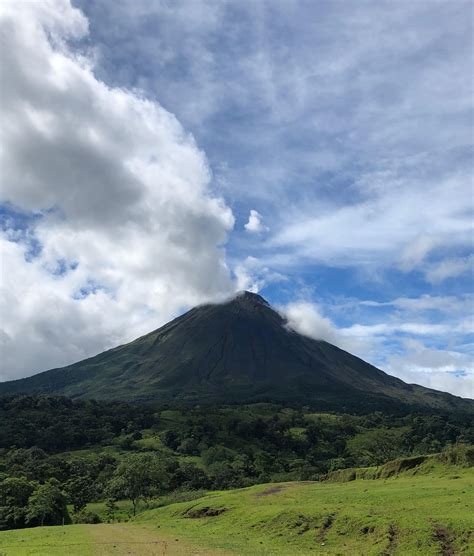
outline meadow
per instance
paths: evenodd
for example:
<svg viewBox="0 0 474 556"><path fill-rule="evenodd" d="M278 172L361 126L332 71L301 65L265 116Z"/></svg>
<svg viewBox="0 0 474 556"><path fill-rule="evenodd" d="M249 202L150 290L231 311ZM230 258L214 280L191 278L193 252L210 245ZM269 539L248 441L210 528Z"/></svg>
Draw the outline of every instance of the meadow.
<svg viewBox="0 0 474 556"><path fill-rule="evenodd" d="M309 554L382 556L474 554L474 516L472 498L474 479L473 468L431 457L408 469L402 460L361 473L351 472L336 474L321 482L302 481L265 484L231 491L211 492L193 500L175 503L169 499L167 505L142 511L134 518L125 523L47 527L0 532L0 555L9 556L66 554L70 555L135 554L201 554L278 555ZM96 504L93 509L100 514L101 508ZM356 476L368 477L352 479Z"/></svg>

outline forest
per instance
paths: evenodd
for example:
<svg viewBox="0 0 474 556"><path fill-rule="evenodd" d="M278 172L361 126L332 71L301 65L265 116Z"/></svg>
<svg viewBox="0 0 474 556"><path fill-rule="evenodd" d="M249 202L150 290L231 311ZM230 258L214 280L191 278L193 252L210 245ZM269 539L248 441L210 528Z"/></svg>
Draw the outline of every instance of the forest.
<svg viewBox="0 0 474 556"><path fill-rule="evenodd" d="M86 508L93 502L106 503L108 520L114 521L119 500L129 500L134 514L140 504L148 506L158 497L168 495L177 500L192 499L204 491L231 489L269 482L321 480L329 473L341 469L379 465L395 458L436 453L453 446L474 444L472 418L465 414L423 414L389 415L378 412L362 415L311 412L309 408L290 408L273 404L257 404L241 406L161 408L130 405L122 402L99 402L91 400L73 400L63 397L18 395L0 398L0 530L67 523L96 523L102 518Z"/></svg>

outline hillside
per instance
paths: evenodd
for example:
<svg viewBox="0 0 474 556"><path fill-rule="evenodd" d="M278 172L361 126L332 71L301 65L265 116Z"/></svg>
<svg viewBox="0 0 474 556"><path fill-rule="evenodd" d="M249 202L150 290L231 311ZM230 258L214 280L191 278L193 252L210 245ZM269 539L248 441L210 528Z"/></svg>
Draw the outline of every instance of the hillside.
<svg viewBox="0 0 474 556"><path fill-rule="evenodd" d="M406 472L397 473L392 479L358 480L347 482L321 483L299 482L261 485L247 489L213 494L203 498L143 513L136 521L157 526L166 533L173 532L182 540L199 541L205 546L225 549L238 554L300 554L407 555L470 554L474 548L474 507L470 494L474 477L471 468L444 463L432 458ZM384 475L382 466L378 472Z"/></svg>
<svg viewBox="0 0 474 556"><path fill-rule="evenodd" d="M473 412L474 402L416 385L409 385L329 343L308 338L289 329L281 315L258 295L245 292L226 303L204 305L193 309L164 326L130 343L69 366L44 372L25 379L0 383L0 394L25 393L44 393L81 398L109 399L155 403L245 403L259 401L274 401L292 404L306 404L317 408L344 411L396 410L405 407L468 411Z"/></svg>
<svg viewBox="0 0 474 556"><path fill-rule="evenodd" d="M289 482L263 485L230 491L210 493L200 498L179 503L171 503L165 499L151 502L158 508L145 511L127 523L34 528L28 530L0 532L0 552L6 556L20 556L31 554L41 556L67 553L71 555L134 554L207 554L273 555L346 554L370 556L434 555L472 554L474 547L474 514L471 493L473 481L472 449L467 448L440 455L421 458L413 465L401 459L372 470L376 479L326 482Z"/></svg>

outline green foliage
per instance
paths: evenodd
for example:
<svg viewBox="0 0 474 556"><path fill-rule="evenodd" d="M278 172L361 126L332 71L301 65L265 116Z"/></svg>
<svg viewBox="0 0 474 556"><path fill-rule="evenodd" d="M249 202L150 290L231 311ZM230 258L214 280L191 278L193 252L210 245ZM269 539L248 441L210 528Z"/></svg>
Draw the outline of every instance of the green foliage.
<svg viewBox="0 0 474 556"><path fill-rule="evenodd" d="M354 467L383 465L387 460L397 460L386 473L396 473L399 466L408 465L413 457L433 453L434 447L444 451L445 463L468 464L473 457L467 448L462 454L458 449L465 442L474 442L472 419L465 415L386 415L379 412L363 415L317 413L270 404L154 410L122 404L102 404L41 396L19 396L0 401L0 441L0 490L7 478L18 479L27 490L29 496L14 493L0 498L0 528L24 527L27 523L28 499L37 487L53 479L58 481L75 513L109 498L133 500L127 508L110 509L110 516L100 511L103 520L125 519L127 511L137 511L138 503L175 491L239 488L265 482L317 480L331 472L352 476ZM48 450L44 444L42 427L70 418ZM23 427L31 427L30 419L39 424L38 437L20 434ZM71 446L71 439L75 439L73 449L58 453L57 446ZM39 438L42 448L33 444ZM122 416L113 413L123 409ZM21 447L14 443L20 438Z"/></svg>
<svg viewBox="0 0 474 556"><path fill-rule="evenodd" d="M68 498L68 502L73 505L73 510L75 514L82 511L86 506L95 496L96 492L90 475L83 475L85 476L73 477L65 483L65 490Z"/></svg>
<svg viewBox="0 0 474 556"><path fill-rule="evenodd" d="M108 521L113 522L115 519L116 514L118 510L118 507L115 500L112 498L107 498L106 502L105 503L106 509L105 513Z"/></svg>
<svg viewBox="0 0 474 556"><path fill-rule="evenodd" d="M166 495L162 496L155 500L150 504L150 508L155 508L164 507L173 504L177 503L190 501L195 500L201 498L206 495L206 491L202 490L184 490L182 491L178 490Z"/></svg>
<svg viewBox="0 0 474 556"><path fill-rule="evenodd" d="M60 483L55 479L51 479L44 484L38 486L28 499L28 503L26 515L26 522L30 525L56 525L70 523L70 519L67 508L65 495L60 488Z"/></svg>
<svg viewBox="0 0 474 556"><path fill-rule="evenodd" d="M35 446L49 452L56 452L109 442L123 431L127 433L138 431L151 425L153 421L153 410L144 407L137 411L128 404L120 402L99 402L91 400L71 400L65 397L19 395L0 398L0 447L13 446L24 448Z"/></svg>
<svg viewBox="0 0 474 556"><path fill-rule="evenodd" d="M211 487L211 482L207 474L203 469L198 467L193 463L180 463L170 474L170 481L169 485L172 490L193 490L206 489Z"/></svg>
<svg viewBox="0 0 474 556"><path fill-rule="evenodd" d="M27 508L29 499L35 490L37 484L28 480L23 477L7 477L0 482L0 529L12 529L25 527L27 523Z"/></svg>
<svg viewBox="0 0 474 556"><path fill-rule="evenodd" d="M198 497L173 501L167 495L157 507L141 513L128 523L88 526L46 527L20 531L5 531L0 533L0 552L10 556L63 556L101 556L108 553L146 555L156 547L172 554L227 554L273 556L324 554L328 556L349 555L437 556L441 554L473 554L474 513L470 512L473 470L439 462L439 466L426 473L403 472L395 478L374 480L368 485L366 481L358 480L343 484L323 483L285 483L260 485L246 489L215 493L197 493Z"/></svg>
<svg viewBox="0 0 474 556"><path fill-rule="evenodd" d="M402 428L396 429L378 428L360 433L348 441L347 446L348 453L354 457L359 464L366 465L377 465L395 458L401 454L405 454L405 446L404 437L407 431Z"/></svg>
<svg viewBox="0 0 474 556"><path fill-rule="evenodd" d="M98 514L94 513L83 508L79 511L74 513L72 517L72 522L75 524L97 524L102 522Z"/></svg>
<svg viewBox="0 0 474 556"><path fill-rule="evenodd" d="M185 439L177 446L176 451L179 453L189 455L200 455L199 443L194 437L190 437Z"/></svg>
<svg viewBox="0 0 474 556"><path fill-rule="evenodd" d="M202 452L202 461L205 466L209 466L218 463L229 462L233 460L235 455L234 452L223 446L215 446L207 449Z"/></svg>
<svg viewBox="0 0 474 556"><path fill-rule="evenodd" d="M456 446L448 446L438 457L440 461L449 465L458 465L464 467L474 467L474 446L465 444L460 444Z"/></svg>
<svg viewBox="0 0 474 556"><path fill-rule="evenodd" d="M393 478L368 481L355 479L344 484L324 483L287 483L260 485L246 489L211 494L188 503L181 503L142 513L136 519L137 523L154 527L159 524L159 534L169 535L217 551L221 550L244 555L263 554L270 555L311 554L379 556L385 554L419 556L436 556L440 554L472 554L474 549L474 514L470 512L473 469L443 464L438 468L414 474L415 469L405 471ZM355 475L369 474L369 469L352 470Z"/></svg>
<svg viewBox="0 0 474 556"><path fill-rule="evenodd" d="M163 463L157 456L150 454L131 454L122 460L115 471L108 485L107 491L109 496L115 500L122 499L127 499L132 502L133 510L135 516L139 500L148 500L152 497L162 492L166 486L167 478Z"/></svg>

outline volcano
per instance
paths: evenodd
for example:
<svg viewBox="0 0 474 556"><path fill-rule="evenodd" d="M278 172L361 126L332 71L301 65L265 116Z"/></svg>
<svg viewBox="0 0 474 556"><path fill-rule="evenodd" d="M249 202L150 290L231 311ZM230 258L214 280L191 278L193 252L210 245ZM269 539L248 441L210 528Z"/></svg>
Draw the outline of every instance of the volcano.
<svg viewBox="0 0 474 556"><path fill-rule="evenodd" d="M61 395L77 398L112 399L133 402L167 404L223 404L273 402L337 411L359 411L416 409L474 411L474 401L415 385L407 384L331 344L304 336L289 328L284 318L259 295L244 291L226 303L198 306L160 328L134 341L72 365L43 372L28 378L0 383L0 395L23 393Z"/></svg>

